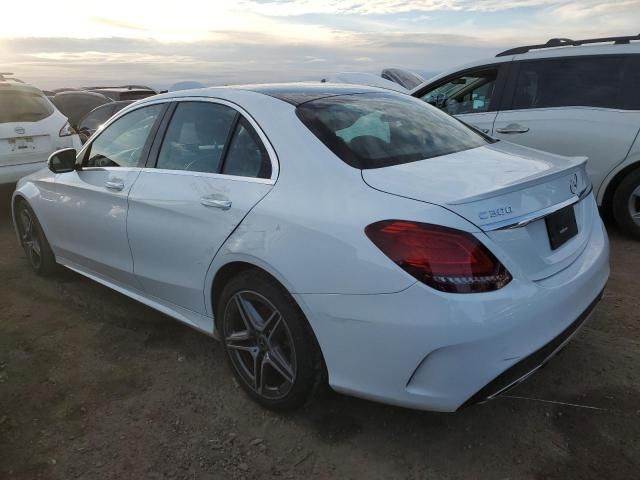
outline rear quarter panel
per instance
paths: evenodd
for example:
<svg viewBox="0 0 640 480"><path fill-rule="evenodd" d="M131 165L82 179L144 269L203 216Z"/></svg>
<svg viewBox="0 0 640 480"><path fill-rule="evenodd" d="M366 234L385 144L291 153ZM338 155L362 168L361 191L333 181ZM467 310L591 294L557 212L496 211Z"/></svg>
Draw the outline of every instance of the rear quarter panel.
<svg viewBox="0 0 640 480"><path fill-rule="evenodd" d="M373 294L398 292L415 283L415 279L394 264L365 236L364 227L379 220L396 218L441 224L468 231L477 231L476 227L457 215L439 206L395 196L375 190L364 183L360 170L350 167L339 159L301 124L292 111L294 107L280 102L284 111L280 114L274 112L266 118L256 118L271 141L280 161L280 174L274 188L250 213L222 247L214 259L208 273L207 286L209 292L216 272L224 265L232 261L245 261L260 266L276 277L291 293L312 293Z"/></svg>

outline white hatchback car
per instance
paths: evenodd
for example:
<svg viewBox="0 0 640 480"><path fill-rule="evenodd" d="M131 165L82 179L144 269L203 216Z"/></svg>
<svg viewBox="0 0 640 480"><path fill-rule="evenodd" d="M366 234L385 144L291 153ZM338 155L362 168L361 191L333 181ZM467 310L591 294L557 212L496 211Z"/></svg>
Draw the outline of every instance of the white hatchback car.
<svg viewBox="0 0 640 480"><path fill-rule="evenodd" d="M8 77L8 73L0 73L0 185L14 183L20 178L42 168L52 152L65 148L80 148L81 143L77 134L69 125L65 116L61 114L41 91L14 78Z"/></svg>
<svg viewBox="0 0 640 480"><path fill-rule="evenodd" d="M495 137L522 145L569 156L583 155L588 157L587 170L593 182L597 203L607 213L612 213L620 227L627 232L640 238L640 80L640 35L628 37L618 37L581 40L553 39L544 44L514 48L498 54L495 58L474 62L443 73L414 89L411 94L428 102Z"/></svg>
<svg viewBox="0 0 640 480"><path fill-rule="evenodd" d="M588 317L600 297L609 274L607 237L597 210L583 159L561 157L490 139L435 108L406 95L375 88L325 84L296 84L191 90L170 93L137 102L117 114L77 153L69 149L52 155L48 168L21 180L13 197L14 224L34 270L50 274L57 262L222 340L227 358L242 387L262 405L276 409L294 408L304 402L327 374L329 384L338 391L398 405L445 411L492 397L528 376L564 345Z"/></svg>

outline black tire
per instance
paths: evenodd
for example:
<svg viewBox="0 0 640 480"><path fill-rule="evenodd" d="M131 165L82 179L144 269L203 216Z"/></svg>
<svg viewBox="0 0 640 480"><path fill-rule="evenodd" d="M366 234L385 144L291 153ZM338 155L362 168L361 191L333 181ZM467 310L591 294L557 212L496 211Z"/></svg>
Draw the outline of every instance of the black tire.
<svg viewBox="0 0 640 480"><path fill-rule="evenodd" d="M626 176L618 186L613 197L613 214L617 224L624 232L640 240L640 219L637 219L638 224L632 217L632 211L634 208L636 212L640 212L640 194L637 192L640 187L640 168L637 168Z"/></svg>
<svg viewBox="0 0 640 480"><path fill-rule="evenodd" d="M299 408L309 400L323 380L324 365L317 341L304 315L290 294L272 277L257 269L249 269L238 274L225 285L220 295L217 308L217 325L224 347L227 360L239 384L257 403L271 410L286 411ZM246 321L247 311L251 311L252 318ZM240 304L244 310L246 315L241 314ZM262 368L256 369L258 363Z"/></svg>
<svg viewBox="0 0 640 480"><path fill-rule="evenodd" d="M56 272L58 267L53 253L42 228L34 212L27 202L23 200L18 200L15 209L15 219L22 246L32 268L38 275L47 276Z"/></svg>

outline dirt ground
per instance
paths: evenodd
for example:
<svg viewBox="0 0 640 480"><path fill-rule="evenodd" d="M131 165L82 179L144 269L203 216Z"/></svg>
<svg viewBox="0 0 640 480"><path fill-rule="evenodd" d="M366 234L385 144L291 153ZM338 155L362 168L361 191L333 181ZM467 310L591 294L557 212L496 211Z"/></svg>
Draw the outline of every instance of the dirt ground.
<svg viewBox="0 0 640 480"><path fill-rule="evenodd" d="M451 414L419 412L376 404L327 391L301 411L287 415L269 413L251 402L235 383L225 363L221 346L215 341L121 295L69 271L47 280L32 273L13 235L4 194L0 220L0 479L230 479L275 478L460 479L639 479L640 473L640 244L621 235L609 224L612 247L612 275L606 293L591 322L557 358L525 383L495 401Z"/></svg>

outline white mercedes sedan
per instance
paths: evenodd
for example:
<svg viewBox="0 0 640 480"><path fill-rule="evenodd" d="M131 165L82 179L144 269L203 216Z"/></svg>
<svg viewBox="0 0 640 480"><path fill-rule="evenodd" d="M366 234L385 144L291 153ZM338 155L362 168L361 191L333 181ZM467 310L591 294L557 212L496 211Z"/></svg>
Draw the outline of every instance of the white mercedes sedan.
<svg viewBox="0 0 640 480"><path fill-rule="evenodd" d="M282 410L301 406L324 381L339 392L412 408L446 411L490 399L526 378L560 350L586 321L600 298L609 274L607 236L597 210L583 158L561 157L492 139L418 99L376 88L326 84L286 84L177 91L136 102L116 115L77 152L68 148L52 155L47 168L21 180L13 197L14 226L35 272L48 275L60 264L148 305L222 341L230 367L244 389L264 407Z"/></svg>

